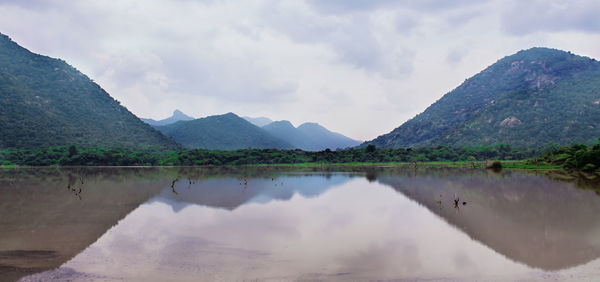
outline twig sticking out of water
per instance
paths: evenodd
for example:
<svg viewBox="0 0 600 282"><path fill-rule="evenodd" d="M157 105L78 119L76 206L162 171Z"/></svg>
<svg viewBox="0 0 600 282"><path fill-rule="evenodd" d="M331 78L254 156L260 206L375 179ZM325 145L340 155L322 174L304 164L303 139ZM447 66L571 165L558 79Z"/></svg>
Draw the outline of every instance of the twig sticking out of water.
<svg viewBox="0 0 600 282"><path fill-rule="evenodd" d="M176 195L178 195L178 193L174 188L176 182L180 180L177 178L175 178L172 182L171 186L172 190L172 192Z"/></svg>
<svg viewBox="0 0 600 282"><path fill-rule="evenodd" d="M454 194L454 207L456 208L460 207L458 206L460 201L460 200L458 196L456 195L458 194Z"/></svg>

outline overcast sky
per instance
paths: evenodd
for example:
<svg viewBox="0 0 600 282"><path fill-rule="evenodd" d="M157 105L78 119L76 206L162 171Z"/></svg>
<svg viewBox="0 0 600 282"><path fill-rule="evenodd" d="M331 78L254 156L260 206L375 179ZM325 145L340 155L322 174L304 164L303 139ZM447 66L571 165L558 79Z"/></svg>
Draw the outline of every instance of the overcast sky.
<svg viewBox="0 0 600 282"><path fill-rule="evenodd" d="M175 108L195 117L233 112L241 116L265 116L275 120L290 120L295 126L311 121L356 139L369 140L392 130L417 114L468 78L505 56L535 46L558 48L598 59L600 55L600 0L542 1L512 0L402 0L398 1L384 0L301 0L279 1L160 0L118 1L0 0L0 31L31 51L63 59L93 79L137 116L158 119L168 117Z"/></svg>

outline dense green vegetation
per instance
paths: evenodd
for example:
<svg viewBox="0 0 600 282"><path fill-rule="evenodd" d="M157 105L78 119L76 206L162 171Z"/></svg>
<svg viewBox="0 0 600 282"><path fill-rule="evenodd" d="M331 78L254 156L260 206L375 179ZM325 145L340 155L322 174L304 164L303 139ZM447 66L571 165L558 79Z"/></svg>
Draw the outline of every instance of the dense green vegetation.
<svg viewBox="0 0 600 282"><path fill-rule="evenodd" d="M581 144L574 144L570 146L557 147L549 150L539 157L527 161L526 164L545 165L559 165L567 169L572 169L584 171L600 171L600 138L598 143L592 146L588 146Z"/></svg>
<svg viewBox="0 0 600 282"><path fill-rule="evenodd" d="M328 149L316 152L297 150L258 149L244 149L229 151L220 151L200 149L176 150L166 151L150 150L138 151L127 148L79 148L75 146L65 147L53 147L35 150L8 150L0 151L0 164L6 166L14 165L25 166L45 166L56 165L67 166L71 165L128 166L142 165L149 166L159 165L178 166L211 165L282 164L325 163L323 164L342 163L350 164L357 163L379 163L472 161L493 159L512 160L519 160L535 156L540 153L532 149L523 151L506 145L485 146L456 148L441 146L433 148L422 148L376 149L373 145L360 149L352 149L332 151Z"/></svg>
<svg viewBox="0 0 600 282"><path fill-rule="evenodd" d="M268 148L289 149L293 148L290 144L273 136L261 128L256 126L232 113L228 113L223 115L218 115L187 121L179 121L175 123L163 126L156 126L156 128L166 135L171 137L178 142L189 148L198 148L220 150L231 150L249 148Z"/></svg>
<svg viewBox="0 0 600 282"><path fill-rule="evenodd" d="M541 90L526 90L509 93L503 98L498 100L494 106L488 107L472 117L458 127L444 134L434 141L441 142L454 146L463 146L474 142L489 143L508 143L521 147L532 147L544 144L541 140L563 145L575 142L589 143L600 134L600 73L580 80L563 83Z"/></svg>
<svg viewBox="0 0 600 282"><path fill-rule="evenodd" d="M543 48L532 48L502 59L468 80L433 104L423 112L391 132L363 145L373 144L380 148L448 145L457 147L501 143L521 147L538 148L551 144L567 145L576 142L586 143L595 140L600 134L600 69L600 63L592 59L553 49Z"/></svg>
<svg viewBox="0 0 600 282"><path fill-rule="evenodd" d="M311 151L266 149L244 149L227 151L196 149L161 151L163 150L136 150L125 147L111 148L79 148L75 146L63 147L52 147L34 150L26 149L0 150L0 166L203 166L292 164L301 165L330 164L361 165L376 164L421 163L426 162L430 165L480 167L484 166L483 160L504 160L501 167L508 168L535 169L561 169L600 172L600 142L592 146L577 144L561 147L551 147L544 151L528 150L519 150L507 145L502 145L454 148L445 146L430 148L423 147L419 148L378 149L372 145L359 149Z"/></svg>
<svg viewBox="0 0 600 282"><path fill-rule="evenodd" d="M21 47L4 35L0 34L0 148L36 148L54 146L68 146L72 144L83 144L87 146L107 147L114 146L143 147L153 147L167 149L175 149L179 146L173 141L140 120L89 78L65 62L61 60L35 54Z"/></svg>

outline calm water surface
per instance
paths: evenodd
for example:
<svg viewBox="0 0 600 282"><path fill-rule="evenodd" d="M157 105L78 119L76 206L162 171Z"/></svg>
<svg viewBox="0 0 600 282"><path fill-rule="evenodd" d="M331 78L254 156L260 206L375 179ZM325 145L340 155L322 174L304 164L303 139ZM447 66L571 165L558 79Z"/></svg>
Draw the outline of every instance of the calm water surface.
<svg viewBox="0 0 600 282"><path fill-rule="evenodd" d="M95 168L49 169L0 169L0 281L138 281L337 280L358 281L369 280L518 281L541 280L579 280L598 281L600 270L600 198L596 193L600 187L598 178L567 178L563 175L540 175L518 171L505 171L498 173L475 169L351 168L334 171L263 168L212 169L202 168ZM461 198L455 206L454 197Z"/></svg>

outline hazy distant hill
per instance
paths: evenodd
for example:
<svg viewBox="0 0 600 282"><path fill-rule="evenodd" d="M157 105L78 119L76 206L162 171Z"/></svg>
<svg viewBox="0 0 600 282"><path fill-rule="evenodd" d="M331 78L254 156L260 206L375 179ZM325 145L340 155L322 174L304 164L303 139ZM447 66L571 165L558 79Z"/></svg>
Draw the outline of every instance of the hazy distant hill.
<svg viewBox="0 0 600 282"><path fill-rule="evenodd" d="M161 120L157 120L141 118L141 120L153 126L167 125L181 120L185 121L194 119L193 117L189 116L178 110L175 110L172 115L172 116Z"/></svg>
<svg viewBox="0 0 600 282"><path fill-rule="evenodd" d="M245 116L242 118L257 126L261 127L271 123L273 122L272 120L266 117L255 117L257 118Z"/></svg>
<svg viewBox="0 0 600 282"><path fill-rule="evenodd" d="M30 148L61 145L80 144L98 146L114 146L176 148L176 143L140 120L89 78L62 60L34 54L16 44L7 36L0 34L0 148Z"/></svg>
<svg viewBox="0 0 600 282"><path fill-rule="evenodd" d="M293 148L290 144L273 136L261 128L256 126L232 113L212 116L188 121L181 121L171 124L163 126L155 126L159 130L185 146L192 148L197 148L227 150L251 148L268 148L289 149Z"/></svg>
<svg viewBox="0 0 600 282"><path fill-rule="evenodd" d="M261 127L272 135L289 143L295 148L306 150L314 151L323 150L313 142L311 138L296 128L288 121L276 121Z"/></svg>
<svg viewBox="0 0 600 282"><path fill-rule="evenodd" d="M338 148L344 148L357 146L361 142L349 138L338 133L334 133L315 123L305 123L296 128L288 121L276 121L262 127L274 136L286 141L296 148L312 151L320 151L328 148L334 150Z"/></svg>
<svg viewBox="0 0 600 282"><path fill-rule="evenodd" d="M600 136L600 63L593 59L554 49L542 48L532 48L504 58L484 70L468 80L433 104L422 113L390 132L364 144L374 144L378 147L388 148L397 147L449 145L455 146L503 143L525 147L537 147L552 143L559 144L569 144L573 142L587 142L595 140Z"/></svg>
<svg viewBox="0 0 600 282"><path fill-rule="evenodd" d="M323 149L326 148L334 149L341 148L353 147L358 145L362 142L347 137L339 133L333 132L327 129L316 123L305 123L296 128L301 132L302 132L310 138Z"/></svg>

